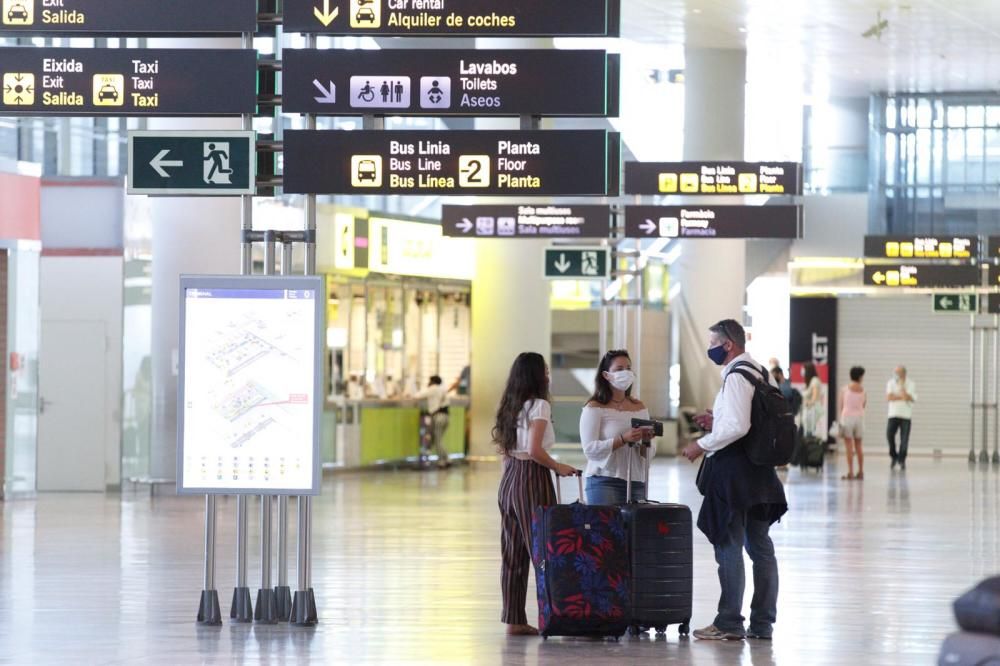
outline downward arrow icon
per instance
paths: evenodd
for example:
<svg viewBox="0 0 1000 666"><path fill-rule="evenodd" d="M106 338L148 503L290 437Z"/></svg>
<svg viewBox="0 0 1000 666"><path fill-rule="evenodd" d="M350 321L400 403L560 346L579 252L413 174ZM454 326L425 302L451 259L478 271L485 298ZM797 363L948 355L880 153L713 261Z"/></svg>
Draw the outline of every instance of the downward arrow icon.
<svg viewBox="0 0 1000 666"><path fill-rule="evenodd" d="M164 149L159 152L149 163L152 168L163 178L169 178L170 174L166 171L164 167L183 167L185 163L181 160L166 160L165 158L169 155L170 151L169 149Z"/></svg>
<svg viewBox="0 0 1000 666"><path fill-rule="evenodd" d="M325 27L329 27L332 22L339 16L339 8L335 7L331 13L330 6L330 0L323 0L323 10L321 11L318 7L314 7L314 15Z"/></svg>
<svg viewBox="0 0 1000 666"><path fill-rule="evenodd" d="M562 274L566 273L572 265L570 261L567 260L565 253L561 253L558 261L554 265L557 271Z"/></svg>

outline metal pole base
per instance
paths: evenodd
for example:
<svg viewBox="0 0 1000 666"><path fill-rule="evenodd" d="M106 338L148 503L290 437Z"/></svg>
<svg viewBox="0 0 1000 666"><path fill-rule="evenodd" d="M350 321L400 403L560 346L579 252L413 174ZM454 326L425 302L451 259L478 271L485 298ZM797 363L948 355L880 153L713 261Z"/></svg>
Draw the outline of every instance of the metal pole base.
<svg viewBox="0 0 1000 666"><path fill-rule="evenodd" d="M296 626L315 626L318 622L317 611L315 601L314 589L310 588L308 590L295 592L291 611L291 617L290 622Z"/></svg>
<svg viewBox="0 0 1000 666"><path fill-rule="evenodd" d="M279 621L286 622L290 620L292 605L292 598L291 591L289 586L278 586L274 588L276 616Z"/></svg>
<svg viewBox="0 0 1000 666"><path fill-rule="evenodd" d="M254 619L257 623L264 624L277 624L278 618L275 597L275 593L273 589L259 589L257 598Z"/></svg>
<svg viewBox="0 0 1000 666"><path fill-rule="evenodd" d="M203 590L201 594L200 604L196 622L203 625L212 626L222 625L222 619L218 594L217 590Z"/></svg>
<svg viewBox="0 0 1000 666"><path fill-rule="evenodd" d="M989 456L986 450L982 450L980 454L979 460L980 464L988 464L990 460Z"/></svg>
<svg viewBox="0 0 1000 666"><path fill-rule="evenodd" d="M254 618L250 591L248 587L236 587L234 590L230 618L239 623L252 623Z"/></svg>

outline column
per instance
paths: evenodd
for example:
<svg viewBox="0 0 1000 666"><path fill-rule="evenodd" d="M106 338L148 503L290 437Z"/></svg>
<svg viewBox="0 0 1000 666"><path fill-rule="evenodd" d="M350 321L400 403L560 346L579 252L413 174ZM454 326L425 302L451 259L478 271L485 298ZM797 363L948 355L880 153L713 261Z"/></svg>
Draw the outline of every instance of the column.
<svg viewBox="0 0 1000 666"><path fill-rule="evenodd" d="M176 479L177 427L177 382L179 338L179 277L183 274L240 274L240 199L236 197L208 197L152 198L148 200L153 229L152 296L152 378L153 402L151 434L150 475L155 478ZM177 118L173 119L149 119L148 128L154 130L230 130L242 128L240 119ZM159 48L239 48L240 39L152 39L148 46Z"/></svg>
<svg viewBox="0 0 1000 666"><path fill-rule="evenodd" d="M681 294L672 303L678 322L678 340L681 369L681 406L710 407L720 384L719 370L706 358L708 327L721 319L730 318L743 322L746 282L746 240L689 240L682 242L682 255L673 266L672 281L680 284ZM685 54L685 118L684 159L693 161L716 160L741 160L744 156L746 53L741 50L687 48ZM697 198L686 197L684 203L697 203ZM721 203L717 197L712 203Z"/></svg>

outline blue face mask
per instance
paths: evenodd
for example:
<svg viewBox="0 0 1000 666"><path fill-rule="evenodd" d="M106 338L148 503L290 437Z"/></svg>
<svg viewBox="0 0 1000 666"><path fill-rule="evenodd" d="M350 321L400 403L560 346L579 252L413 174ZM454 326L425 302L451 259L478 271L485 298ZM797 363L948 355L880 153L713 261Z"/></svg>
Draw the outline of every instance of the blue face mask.
<svg viewBox="0 0 1000 666"><path fill-rule="evenodd" d="M723 344L707 350L707 354L710 360L717 365L722 366L728 354Z"/></svg>

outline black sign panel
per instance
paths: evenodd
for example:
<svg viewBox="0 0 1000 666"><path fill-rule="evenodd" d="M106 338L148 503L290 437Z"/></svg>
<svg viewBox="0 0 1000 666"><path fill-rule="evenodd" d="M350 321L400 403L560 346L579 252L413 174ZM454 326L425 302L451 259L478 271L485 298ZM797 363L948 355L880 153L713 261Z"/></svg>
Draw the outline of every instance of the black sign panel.
<svg viewBox="0 0 1000 666"><path fill-rule="evenodd" d="M795 206L627 206L625 217L625 236L631 238L752 238L795 239L801 236L801 207Z"/></svg>
<svg viewBox="0 0 1000 666"><path fill-rule="evenodd" d="M551 50L422 50L417 53L407 50L286 50L283 54L283 107L286 112L335 115L393 114L398 115L539 116L598 116L617 115L617 85L609 85L611 70L617 71L617 56L610 57L603 51Z"/></svg>
<svg viewBox="0 0 1000 666"><path fill-rule="evenodd" d="M987 303L987 314L1000 314L1000 294L992 293L988 294Z"/></svg>
<svg viewBox="0 0 1000 666"><path fill-rule="evenodd" d="M493 238L525 237L530 238L547 237L608 238L610 230L610 207L606 205L490 205L465 206L444 205L442 209L442 228L445 236Z"/></svg>
<svg viewBox="0 0 1000 666"><path fill-rule="evenodd" d="M864 285L870 286L894 288L919 287L981 287L981 271L978 265L916 264L895 265L866 265L864 269Z"/></svg>
<svg viewBox="0 0 1000 666"><path fill-rule="evenodd" d="M251 0L104 0L2 0L2 13L0 17L0 34L61 34L65 33L86 34L142 35L171 34L221 34L255 32L257 27L257 0Z"/></svg>
<svg viewBox="0 0 1000 666"><path fill-rule="evenodd" d="M601 130L525 131L319 131L300 130L284 132L284 188L287 193L311 194L480 195L520 196L583 195L605 196L614 186L612 175L618 170L619 135Z"/></svg>
<svg viewBox="0 0 1000 666"><path fill-rule="evenodd" d="M625 190L627 194L648 195L752 195L756 194L779 195L801 195L803 190L801 164L785 162L762 163L724 162L625 163Z"/></svg>
<svg viewBox="0 0 1000 666"><path fill-rule="evenodd" d="M987 239L987 249L988 255L984 258L988 260L995 259L1000 259L1000 236L989 236Z"/></svg>
<svg viewBox="0 0 1000 666"><path fill-rule="evenodd" d="M990 264L988 274L989 283L988 286L995 287L1000 286L1000 266Z"/></svg>
<svg viewBox="0 0 1000 666"><path fill-rule="evenodd" d="M284 0L284 29L289 32L321 33L331 35L414 36L472 36L481 37L548 36L619 36L620 0L522 0L502 2L498 0Z"/></svg>
<svg viewBox="0 0 1000 666"><path fill-rule="evenodd" d="M977 259L979 251L979 239L975 236L950 237L904 236L864 236L864 256L871 258L909 259L955 259L960 260Z"/></svg>
<svg viewBox="0 0 1000 666"><path fill-rule="evenodd" d="M256 108L256 51L249 50L18 48L2 48L0 116L22 115L151 116L184 116L235 115L254 112Z"/></svg>

